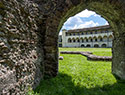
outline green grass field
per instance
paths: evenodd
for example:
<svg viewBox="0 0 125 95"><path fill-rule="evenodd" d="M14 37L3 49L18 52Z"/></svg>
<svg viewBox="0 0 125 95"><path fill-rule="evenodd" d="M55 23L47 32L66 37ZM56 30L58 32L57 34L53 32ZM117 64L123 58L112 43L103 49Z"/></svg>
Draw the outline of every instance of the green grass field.
<svg viewBox="0 0 125 95"><path fill-rule="evenodd" d="M43 80L42 80L40 84L36 89L35 91L31 91L30 90L29 95L125 95L125 84L122 82L118 82L112 74L111 71L111 62L95 61L87 61L86 57L82 56L83 55L66 54L62 54L60 55L64 57L64 60L60 60L59 63L59 73L57 77L51 79ZM97 48L99 49L91 48L61 48L58 50L63 51L90 51L94 53L95 55L106 56L111 56L111 49L105 49Z"/></svg>

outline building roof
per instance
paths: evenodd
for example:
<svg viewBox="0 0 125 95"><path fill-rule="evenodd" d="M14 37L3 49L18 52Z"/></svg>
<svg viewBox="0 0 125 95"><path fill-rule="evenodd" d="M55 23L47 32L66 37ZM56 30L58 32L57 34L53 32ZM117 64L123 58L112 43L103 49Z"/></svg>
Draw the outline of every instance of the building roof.
<svg viewBox="0 0 125 95"><path fill-rule="evenodd" d="M71 33L72 32L82 32L86 31L99 30L108 29L112 28L108 25L103 25L105 26L100 26L87 28L78 29L70 30L66 31L69 32Z"/></svg>

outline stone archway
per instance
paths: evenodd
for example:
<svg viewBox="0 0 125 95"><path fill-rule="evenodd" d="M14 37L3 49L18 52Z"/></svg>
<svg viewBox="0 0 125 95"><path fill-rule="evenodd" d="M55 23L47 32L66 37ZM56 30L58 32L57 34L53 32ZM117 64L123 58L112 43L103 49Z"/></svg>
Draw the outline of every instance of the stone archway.
<svg viewBox="0 0 125 95"><path fill-rule="evenodd" d="M125 79L125 17L125 0L8 0L10 1L5 0L1 0L0 3L0 51L0 68L6 68L7 72L2 76L4 79L5 85L0 86L0 94L6 94L10 93L12 94L21 93L26 92L28 85L35 87L39 84L41 77L55 77L58 73L58 37L59 31L64 23L68 18L85 9L94 11L99 14L107 20L110 24L113 29L113 33L114 37L113 42L113 47L112 51L113 55L112 64L112 73L121 79ZM7 89L4 89L6 86L7 85ZM1 80L0 83L1 85Z"/></svg>
<svg viewBox="0 0 125 95"><path fill-rule="evenodd" d="M124 29L125 31L124 25L125 27L124 21L125 23L124 15L125 9L124 4L122 0L121 1L115 0L117 1L109 0L110 1L104 0L100 1L96 0L92 1L86 0L88 1L78 0L65 0L67 1L62 1L63 4L55 11L55 14L51 14L51 16L48 20L47 18L48 25L45 26L49 28L46 31L47 34L52 34L52 33L56 34L52 37L48 35L48 38L46 39L53 39L52 41L52 44L47 48L51 48L56 52L51 52L47 54L54 54L52 57L53 60L54 58L53 64L52 62L51 67L54 67L46 70L48 70L48 72L53 72L49 75L53 76L53 74L56 75L58 70L58 60L57 56L58 48L56 44L57 43L53 43L54 42L56 42L56 39L58 35L58 33L63 24L69 17L74 15L79 12L87 8L87 9L92 10L99 14L107 20L110 24L110 25L113 29L114 33L113 48L112 50L113 54L112 69L112 73L117 76L121 78L121 79L125 79L125 68L124 70L125 64L125 58L124 60L125 54L125 47L124 49L125 43L125 39L124 41L125 36L124 33L125 35ZM50 64L52 61L49 63L45 63L45 65L48 64ZM51 24L51 23L55 23L54 26L52 25ZM47 66L46 68L48 68ZM54 32L55 31L57 32ZM45 42L46 44L46 41ZM46 51L46 48L45 49ZM53 73L54 72L56 73Z"/></svg>

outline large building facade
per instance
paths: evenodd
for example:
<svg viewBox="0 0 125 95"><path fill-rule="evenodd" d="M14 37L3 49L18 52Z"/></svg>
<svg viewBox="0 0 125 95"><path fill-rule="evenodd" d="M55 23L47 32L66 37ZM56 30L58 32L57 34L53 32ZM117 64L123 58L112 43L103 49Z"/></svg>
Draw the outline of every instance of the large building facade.
<svg viewBox="0 0 125 95"><path fill-rule="evenodd" d="M68 30L63 29L62 32L62 47L96 47L109 48L107 47L111 48L112 47L113 33L111 27L108 25L103 26L93 27L80 29Z"/></svg>

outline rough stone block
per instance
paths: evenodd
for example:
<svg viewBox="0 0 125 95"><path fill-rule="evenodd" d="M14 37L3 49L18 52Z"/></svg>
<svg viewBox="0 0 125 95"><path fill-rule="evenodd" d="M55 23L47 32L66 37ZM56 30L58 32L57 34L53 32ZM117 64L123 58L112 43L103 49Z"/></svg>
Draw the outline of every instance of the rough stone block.
<svg viewBox="0 0 125 95"><path fill-rule="evenodd" d="M59 56L59 60L63 60L63 56Z"/></svg>

